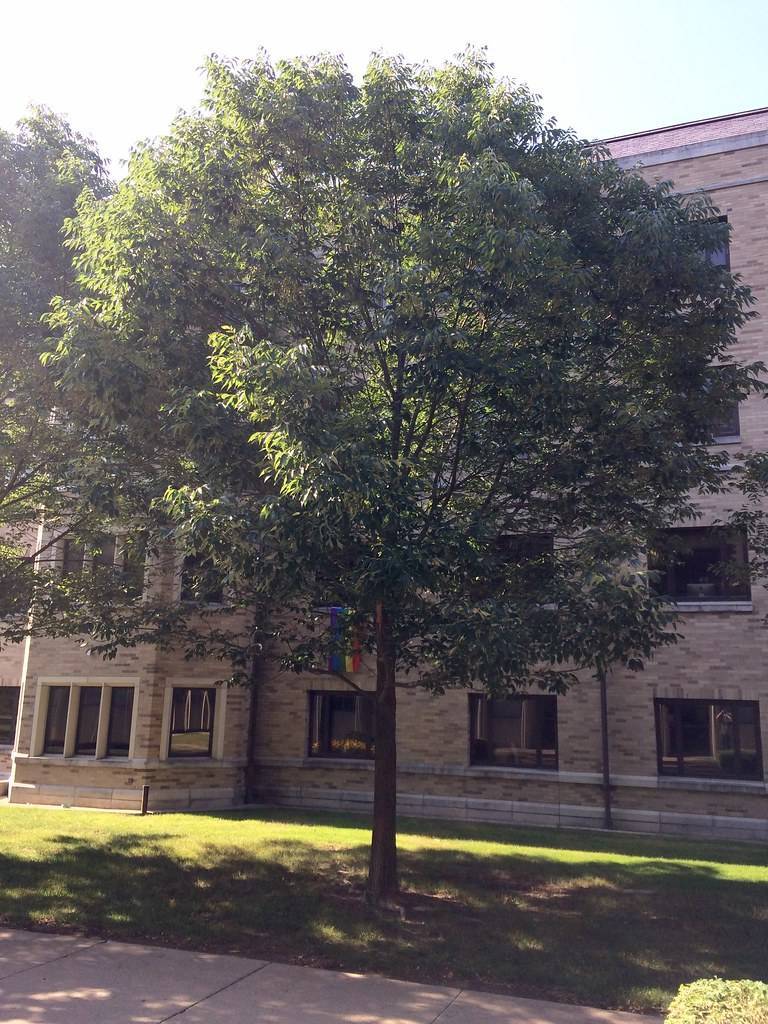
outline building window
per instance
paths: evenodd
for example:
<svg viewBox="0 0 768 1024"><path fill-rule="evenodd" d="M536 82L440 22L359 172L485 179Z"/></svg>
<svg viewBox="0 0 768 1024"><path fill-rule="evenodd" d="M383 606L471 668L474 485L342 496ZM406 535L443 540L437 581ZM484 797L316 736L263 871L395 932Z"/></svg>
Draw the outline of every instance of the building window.
<svg viewBox="0 0 768 1024"><path fill-rule="evenodd" d="M553 569L554 535L545 533L533 533L516 535L502 535L497 543L503 565L520 569L528 576L545 582L551 579Z"/></svg>
<svg viewBox="0 0 768 1024"><path fill-rule="evenodd" d="M658 699L655 701L659 774L693 777L719 777L760 780L763 774L758 701L680 699Z"/></svg>
<svg viewBox="0 0 768 1024"><path fill-rule="evenodd" d="M648 554L648 567L652 574L651 585L657 593L675 601L703 602L708 601L742 601L750 599L750 586L748 576L748 556L745 532L726 528L695 528L669 529L658 534Z"/></svg>
<svg viewBox="0 0 768 1024"><path fill-rule="evenodd" d="M68 539L63 542L62 549L62 573L66 575L78 573L82 571L84 558L84 549L83 545L71 539Z"/></svg>
<svg viewBox="0 0 768 1024"><path fill-rule="evenodd" d="M0 687L0 745L12 745L14 741L20 694L20 687Z"/></svg>
<svg viewBox="0 0 768 1024"><path fill-rule="evenodd" d="M184 559L181 577L181 585L180 596L182 602L214 605L223 604L223 586L216 576L215 568L209 560L196 555L188 555Z"/></svg>
<svg viewBox="0 0 768 1024"><path fill-rule="evenodd" d="M110 703L106 752L107 756L119 756L128 757L129 751L133 712L134 691L133 687L110 687Z"/></svg>
<svg viewBox="0 0 768 1024"><path fill-rule="evenodd" d="M107 534L97 537L91 550L91 561L93 568L102 569L114 570L115 566L116 544L116 538L114 535Z"/></svg>
<svg viewBox="0 0 768 1024"><path fill-rule="evenodd" d="M43 747L43 753L48 754L64 754L66 731L70 700L70 686L51 686L48 691L48 702Z"/></svg>
<svg viewBox="0 0 768 1024"><path fill-rule="evenodd" d="M47 710L41 736L32 741L35 753L99 757L108 756L129 756L133 720L134 686L84 685L45 685L40 693L47 691Z"/></svg>
<svg viewBox="0 0 768 1024"><path fill-rule="evenodd" d="M551 582L554 568L554 535L546 533L530 533L526 534L504 534L498 537L495 544L495 557L488 572L484 577L475 579L470 586L473 597L482 599L504 588L513 576L518 588L522 587L534 595L540 597L542 588L546 589Z"/></svg>
<svg viewBox="0 0 768 1024"><path fill-rule="evenodd" d="M146 538L140 535L121 538L117 553L117 567L123 578L123 582L129 597L133 598L141 596L144 590L146 554Z"/></svg>
<svg viewBox="0 0 768 1024"><path fill-rule="evenodd" d="M554 538L552 534L544 533L530 533L532 534L502 535L499 540L500 549L506 561L513 564L528 565L534 563L547 562L552 556L554 549Z"/></svg>
<svg viewBox="0 0 768 1024"><path fill-rule="evenodd" d="M740 437L740 422L739 403L735 402L724 411L722 415L712 426L713 439L716 443L726 440L736 439Z"/></svg>
<svg viewBox="0 0 768 1024"><path fill-rule="evenodd" d="M719 245L709 253L709 258L712 265L724 268L730 271L730 246L729 239L727 238ZM725 215L716 219L720 223L727 225L728 219Z"/></svg>
<svg viewBox="0 0 768 1024"><path fill-rule="evenodd" d="M82 572L86 563L96 572L110 571L120 575L129 597L141 596L144 584L146 545L143 537L129 537L112 534L99 534L87 548L80 543L69 539L62 542L61 549L61 563L62 573L66 575Z"/></svg>
<svg viewBox="0 0 768 1024"><path fill-rule="evenodd" d="M212 753L216 692L216 687L174 687L172 693L170 735L168 757L210 757Z"/></svg>
<svg viewBox="0 0 768 1024"><path fill-rule="evenodd" d="M711 425L712 440L716 443L738 440L740 436L740 422L739 401L727 399L725 395L721 403L721 408ZM716 365L711 368L713 374L711 380L713 386L711 390L716 392L730 384L730 390L735 389L734 367L729 365Z"/></svg>
<svg viewBox="0 0 768 1024"><path fill-rule="evenodd" d="M311 692L310 699L309 755L315 757L371 759L374 755L375 747L375 721L374 698L371 694L340 692Z"/></svg>
<svg viewBox="0 0 768 1024"><path fill-rule="evenodd" d="M96 755L98 730L102 691L101 686L84 686L79 688L79 696L78 715L75 746L75 755Z"/></svg>
<svg viewBox="0 0 768 1024"><path fill-rule="evenodd" d="M478 764L541 769L556 769L558 761L557 742L557 701L554 695L530 695L495 698L474 694L470 698L470 763Z"/></svg>

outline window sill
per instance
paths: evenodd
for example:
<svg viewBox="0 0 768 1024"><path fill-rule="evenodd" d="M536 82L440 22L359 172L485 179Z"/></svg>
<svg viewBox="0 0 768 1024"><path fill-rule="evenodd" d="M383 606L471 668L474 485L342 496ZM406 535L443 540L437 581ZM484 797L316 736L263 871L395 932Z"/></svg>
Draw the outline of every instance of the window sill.
<svg viewBox="0 0 768 1024"><path fill-rule="evenodd" d="M170 755L161 759L161 763L166 764L172 764L173 766L184 765L204 765L217 764L221 763L221 759L212 755L199 756L195 755L187 756Z"/></svg>
<svg viewBox="0 0 768 1024"><path fill-rule="evenodd" d="M669 602L672 606L682 613L736 613L743 614L753 612L753 602L749 600L727 601L689 601Z"/></svg>
<svg viewBox="0 0 768 1024"><path fill-rule="evenodd" d="M532 778L554 780L559 778L558 768L527 768L510 766L471 764L465 768L464 774L470 777L488 777Z"/></svg>
<svg viewBox="0 0 768 1024"><path fill-rule="evenodd" d="M319 768L323 766L351 770L356 770L373 771L374 767L374 759L339 758L327 757L306 757L301 760L301 765L305 767L314 767Z"/></svg>
<svg viewBox="0 0 768 1024"><path fill-rule="evenodd" d="M734 445L743 443L740 435L724 435L713 438L713 443L711 447L722 445Z"/></svg>
<svg viewBox="0 0 768 1024"><path fill-rule="evenodd" d="M23 757L27 761L39 763L47 763L58 765L86 766L91 767L104 764L111 766L135 766L135 759L122 756L96 757L92 755L78 755L66 756L62 754L52 754L24 755L14 754L17 759Z"/></svg>
<svg viewBox="0 0 768 1024"><path fill-rule="evenodd" d="M768 787L764 781L756 780L717 778L688 777L684 776L658 775L658 789L689 790L711 792L736 792L762 794L767 791Z"/></svg>

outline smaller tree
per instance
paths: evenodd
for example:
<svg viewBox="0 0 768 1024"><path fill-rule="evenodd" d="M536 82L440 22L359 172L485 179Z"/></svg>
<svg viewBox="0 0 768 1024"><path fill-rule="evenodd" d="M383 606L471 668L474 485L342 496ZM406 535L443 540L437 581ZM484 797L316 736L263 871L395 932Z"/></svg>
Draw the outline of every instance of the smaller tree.
<svg viewBox="0 0 768 1024"><path fill-rule="evenodd" d="M90 521L93 512L87 495L96 485L93 447L88 432L76 422L77 409L62 407L66 396L56 391L53 373L42 365L41 357L51 346L51 336L43 321L55 295L71 300L78 294L71 256L65 246L64 225L75 213L77 198L85 188L101 199L111 190L105 167L92 142L75 132L63 118L40 106L18 124L16 133L0 132L0 398L0 600L5 618L0 627L0 637L19 638L33 591L41 586L44 577L32 575L35 561L45 561L50 549L51 535L40 547L37 528L42 521L58 524L57 535Z"/></svg>

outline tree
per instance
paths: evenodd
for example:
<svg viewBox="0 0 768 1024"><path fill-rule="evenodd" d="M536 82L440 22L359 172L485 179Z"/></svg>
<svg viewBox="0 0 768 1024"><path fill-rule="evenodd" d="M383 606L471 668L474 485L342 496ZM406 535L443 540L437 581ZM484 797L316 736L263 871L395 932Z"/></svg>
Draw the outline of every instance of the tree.
<svg viewBox="0 0 768 1024"><path fill-rule="evenodd" d="M340 59L328 57L287 62L210 60L203 109L177 119L167 137L138 150L113 198L83 200L71 236L87 300L60 304L51 321L60 338L55 360L61 388L88 408L93 422L124 437L151 435L156 469L149 529L198 553L228 586L229 609L198 626L182 618L100 622L97 648L111 654L121 643L178 641L190 655L213 652L234 662L238 674L261 652L298 671L328 672L328 655L356 644L376 665L374 814L368 895L384 905L396 895L396 693L398 686L480 687L497 694L533 686L561 692L587 671L603 676L612 663L639 669L655 647L675 640L670 616L648 584L639 555L653 530L695 517L695 494L730 487L721 454L710 448L711 424L730 402L758 388L759 365L738 366L729 358L735 330L749 317L749 290L709 259L727 232L706 201L647 184L545 118L529 91L497 78L482 54L471 53L437 70L374 56L359 88ZM255 607L253 626L242 635L230 612ZM334 630L317 610L330 604L348 609Z"/></svg>
<svg viewBox="0 0 768 1024"><path fill-rule="evenodd" d="M42 584L42 576L33 577L32 568L38 551L37 526L42 519L74 525L91 514L83 505L78 509L61 487L62 479L73 481L89 460L82 461L88 441L86 434L75 429L72 412L53 414L63 398L55 393L53 374L42 366L41 356L52 344L42 320L54 295L71 299L76 292L71 256L64 246L63 224L74 215L77 198L86 187L98 199L108 195L110 185L104 166L92 142L72 130L67 122L46 108L35 108L17 127L16 133L0 132L0 428L0 588L3 612L22 614L0 626L0 635L18 635L32 590Z"/></svg>

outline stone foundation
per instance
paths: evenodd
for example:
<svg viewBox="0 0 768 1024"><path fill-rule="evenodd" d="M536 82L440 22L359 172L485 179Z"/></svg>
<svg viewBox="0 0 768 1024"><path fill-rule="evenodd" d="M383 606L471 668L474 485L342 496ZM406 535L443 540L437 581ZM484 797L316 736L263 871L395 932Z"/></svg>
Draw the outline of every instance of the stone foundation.
<svg viewBox="0 0 768 1024"><path fill-rule="evenodd" d="M504 777L488 778L494 769L467 769L457 765L451 770L436 772L422 766L404 766L399 776L398 809L400 815L458 821L563 828L603 828L603 797L598 778L588 773L542 773L495 769ZM730 783L695 780L694 788L680 786L679 780L614 778L612 789L613 818L616 829L638 833L680 835L710 839L768 841L768 787L763 783ZM301 766L262 764L256 775L256 793L261 801L281 806L369 814L372 809L372 769L367 763L318 764L309 760Z"/></svg>
<svg viewBox="0 0 768 1024"><path fill-rule="evenodd" d="M149 787L148 810L155 811L222 809L242 804L244 797L244 764L205 763L185 764L158 763L153 766L117 766L105 763L73 764L74 759L49 758L29 758L17 757L15 774L10 789L10 802L16 804L35 804L140 811L143 785Z"/></svg>

